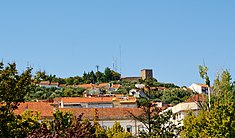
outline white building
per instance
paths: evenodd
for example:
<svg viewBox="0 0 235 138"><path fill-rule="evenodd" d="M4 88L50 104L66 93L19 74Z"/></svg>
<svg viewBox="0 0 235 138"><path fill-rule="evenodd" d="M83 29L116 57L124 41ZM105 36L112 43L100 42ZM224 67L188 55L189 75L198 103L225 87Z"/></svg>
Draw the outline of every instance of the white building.
<svg viewBox="0 0 235 138"><path fill-rule="evenodd" d="M60 108L112 108L113 106L113 97L64 97L62 98L58 101L58 103Z"/></svg>
<svg viewBox="0 0 235 138"><path fill-rule="evenodd" d="M130 98L126 97L121 98L110 96L108 97L64 97L57 100L55 98L55 101L58 105L58 107L63 108L120 108L118 107L127 108L136 108L137 106L137 102L135 98L131 97ZM111 95L110 93L109 95Z"/></svg>
<svg viewBox="0 0 235 138"><path fill-rule="evenodd" d="M206 101L206 97L199 94L196 94L196 95L188 99L184 102L178 104L163 111L164 112L171 110L174 115L175 115L174 118L171 118L171 121L176 125L180 127L181 126L183 126L183 121L185 117L188 113L190 111L191 111L196 115L197 115L199 110L201 109L199 105L199 104L204 102Z"/></svg>
<svg viewBox="0 0 235 138"><path fill-rule="evenodd" d="M197 84L193 83L189 88L190 89L195 92L196 92L200 94L208 94L212 93L212 89L207 85L203 84Z"/></svg>
<svg viewBox="0 0 235 138"><path fill-rule="evenodd" d="M130 113L134 114L136 116L141 116L145 114L141 108L75 108L77 109L73 108L68 109L64 108L59 109L62 111L68 111L73 113L73 115L78 116L82 113L83 113L82 119L83 118L85 118L91 120L89 121L93 121L96 113L94 112L97 112L98 120L99 124L105 129L110 128L114 125L115 122L119 122L122 127L123 127L125 131L132 133L132 135L136 136L145 128L144 124L136 120L133 117L132 118Z"/></svg>

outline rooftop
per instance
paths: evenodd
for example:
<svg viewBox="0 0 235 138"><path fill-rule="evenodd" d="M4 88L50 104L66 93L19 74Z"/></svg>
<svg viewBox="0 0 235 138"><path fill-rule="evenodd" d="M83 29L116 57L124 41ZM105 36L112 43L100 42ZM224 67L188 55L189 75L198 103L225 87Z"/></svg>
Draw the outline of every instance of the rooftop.
<svg viewBox="0 0 235 138"><path fill-rule="evenodd" d="M193 102L201 102L206 101L206 96L199 94L198 94L194 95L194 96L189 98L185 101L186 103Z"/></svg>
<svg viewBox="0 0 235 138"><path fill-rule="evenodd" d="M83 118L86 118L92 120L94 117L95 109L97 109L97 113L99 117L100 120L112 120L127 119L131 119L132 117L130 113L134 114L135 116L139 116L144 115L144 113L142 109L138 108L60 108L61 111L65 111L73 113L75 116L79 116L82 112L83 114Z"/></svg>
<svg viewBox="0 0 235 138"><path fill-rule="evenodd" d="M53 115L54 108L49 103L45 102L24 102L26 103L21 103L18 108L19 109L17 109L13 112L18 115L23 113L26 110L36 111L40 112L41 117L52 117Z"/></svg>
<svg viewBox="0 0 235 138"><path fill-rule="evenodd" d="M61 98L61 101L63 101L63 103L98 103L107 102L111 102L113 101L113 97L65 97Z"/></svg>

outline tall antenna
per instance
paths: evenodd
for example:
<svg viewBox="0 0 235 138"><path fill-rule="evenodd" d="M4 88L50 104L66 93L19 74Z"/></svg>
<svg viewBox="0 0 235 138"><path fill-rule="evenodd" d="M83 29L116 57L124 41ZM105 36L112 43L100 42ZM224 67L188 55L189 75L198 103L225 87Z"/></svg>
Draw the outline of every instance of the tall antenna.
<svg viewBox="0 0 235 138"><path fill-rule="evenodd" d="M119 52L120 56L120 74L122 74L122 54L121 49L122 51L121 46L119 46L120 54Z"/></svg>
<svg viewBox="0 0 235 138"><path fill-rule="evenodd" d="M114 63L115 65L114 57L113 55L113 59L112 66L113 70L116 70L114 69L115 67Z"/></svg>
<svg viewBox="0 0 235 138"><path fill-rule="evenodd" d="M117 59L118 58L113 56L113 60L112 65L113 71L117 72L118 68Z"/></svg>

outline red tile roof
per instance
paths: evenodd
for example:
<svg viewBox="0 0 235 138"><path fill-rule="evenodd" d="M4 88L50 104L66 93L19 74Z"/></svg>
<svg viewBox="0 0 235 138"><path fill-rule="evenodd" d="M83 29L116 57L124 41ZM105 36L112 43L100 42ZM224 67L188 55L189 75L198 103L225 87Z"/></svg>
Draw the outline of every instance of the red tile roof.
<svg viewBox="0 0 235 138"><path fill-rule="evenodd" d="M85 89L89 89L94 87L94 84L90 84L92 83L88 84L84 84L76 85L76 87L84 88Z"/></svg>
<svg viewBox="0 0 235 138"><path fill-rule="evenodd" d="M140 116L145 114L141 108L61 108L58 110L70 112L74 114L76 116L81 115L79 114L83 113L83 118L87 118L88 119L93 120L95 111L95 109L97 109L99 118L99 120L114 120L127 119L131 119L132 117L130 113L134 114L136 116Z"/></svg>
<svg viewBox="0 0 235 138"><path fill-rule="evenodd" d="M202 87L208 87L208 85L204 84L196 84Z"/></svg>
<svg viewBox="0 0 235 138"><path fill-rule="evenodd" d="M104 87L108 87L109 85L109 83L102 83L94 86L98 88Z"/></svg>
<svg viewBox="0 0 235 138"><path fill-rule="evenodd" d="M43 85L49 85L51 83L48 81L42 81L38 84Z"/></svg>
<svg viewBox="0 0 235 138"><path fill-rule="evenodd" d="M137 103L136 99L132 100L123 100L119 101L121 105L122 104L130 104Z"/></svg>
<svg viewBox="0 0 235 138"><path fill-rule="evenodd" d="M206 96L204 96L200 94L198 94L194 95L193 97L191 97L184 102L202 102L206 101Z"/></svg>
<svg viewBox="0 0 235 138"><path fill-rule="evenodd" d="M115 88L117 89L122 85L118 84L112 84L112 88Z"/></svg>
<svg viewBox="0 0 235 138"><path fill-rule="evenodd" d="M41 113L41 115L40 113L41 117L52 117L53 115L54 108L48 103L46 102L24 102L26 103L21 103L18 108L17 110L16 108L15 112L14 110L15 114L21 114L26 110L37 111Z"/></svg>
<svg viewBox="0 0 235 138"><path fill-rule="evenodd" d="M64 84L59 84L60 87L66 87L68 85Z"/></svg>
<svg viewBox="0 0 235 138"><path fill-rule="evenodd" d="M61 98L61 101L63 101L63 103L96 103L101 102L99 103L106 102L111 102L113 101L113 97L65 97Z"/></svg>
<svg viewBox="0 0 235 138"><path fill-rule="evenodd" d="M57 82L51 82L50 85L54 85L59 86L59 83Z"/></svg>
<svg viewBox="0 0 235 138"><path fill-rule="evenodd" d="M164 87L157 87L159 91L160 90L166 90L166 88Z"/></svg>

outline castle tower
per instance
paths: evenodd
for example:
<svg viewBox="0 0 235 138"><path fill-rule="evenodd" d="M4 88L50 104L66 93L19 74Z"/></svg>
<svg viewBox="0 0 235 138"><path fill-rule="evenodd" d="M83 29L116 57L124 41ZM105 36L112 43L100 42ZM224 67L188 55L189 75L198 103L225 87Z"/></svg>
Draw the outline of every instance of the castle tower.
<svg viewBox="0 0 235 138"><path fill-rule="evenodd" d="M152 69L142 69L141 72L141 76L143 80L153 78L153 73Z"/></svg>

